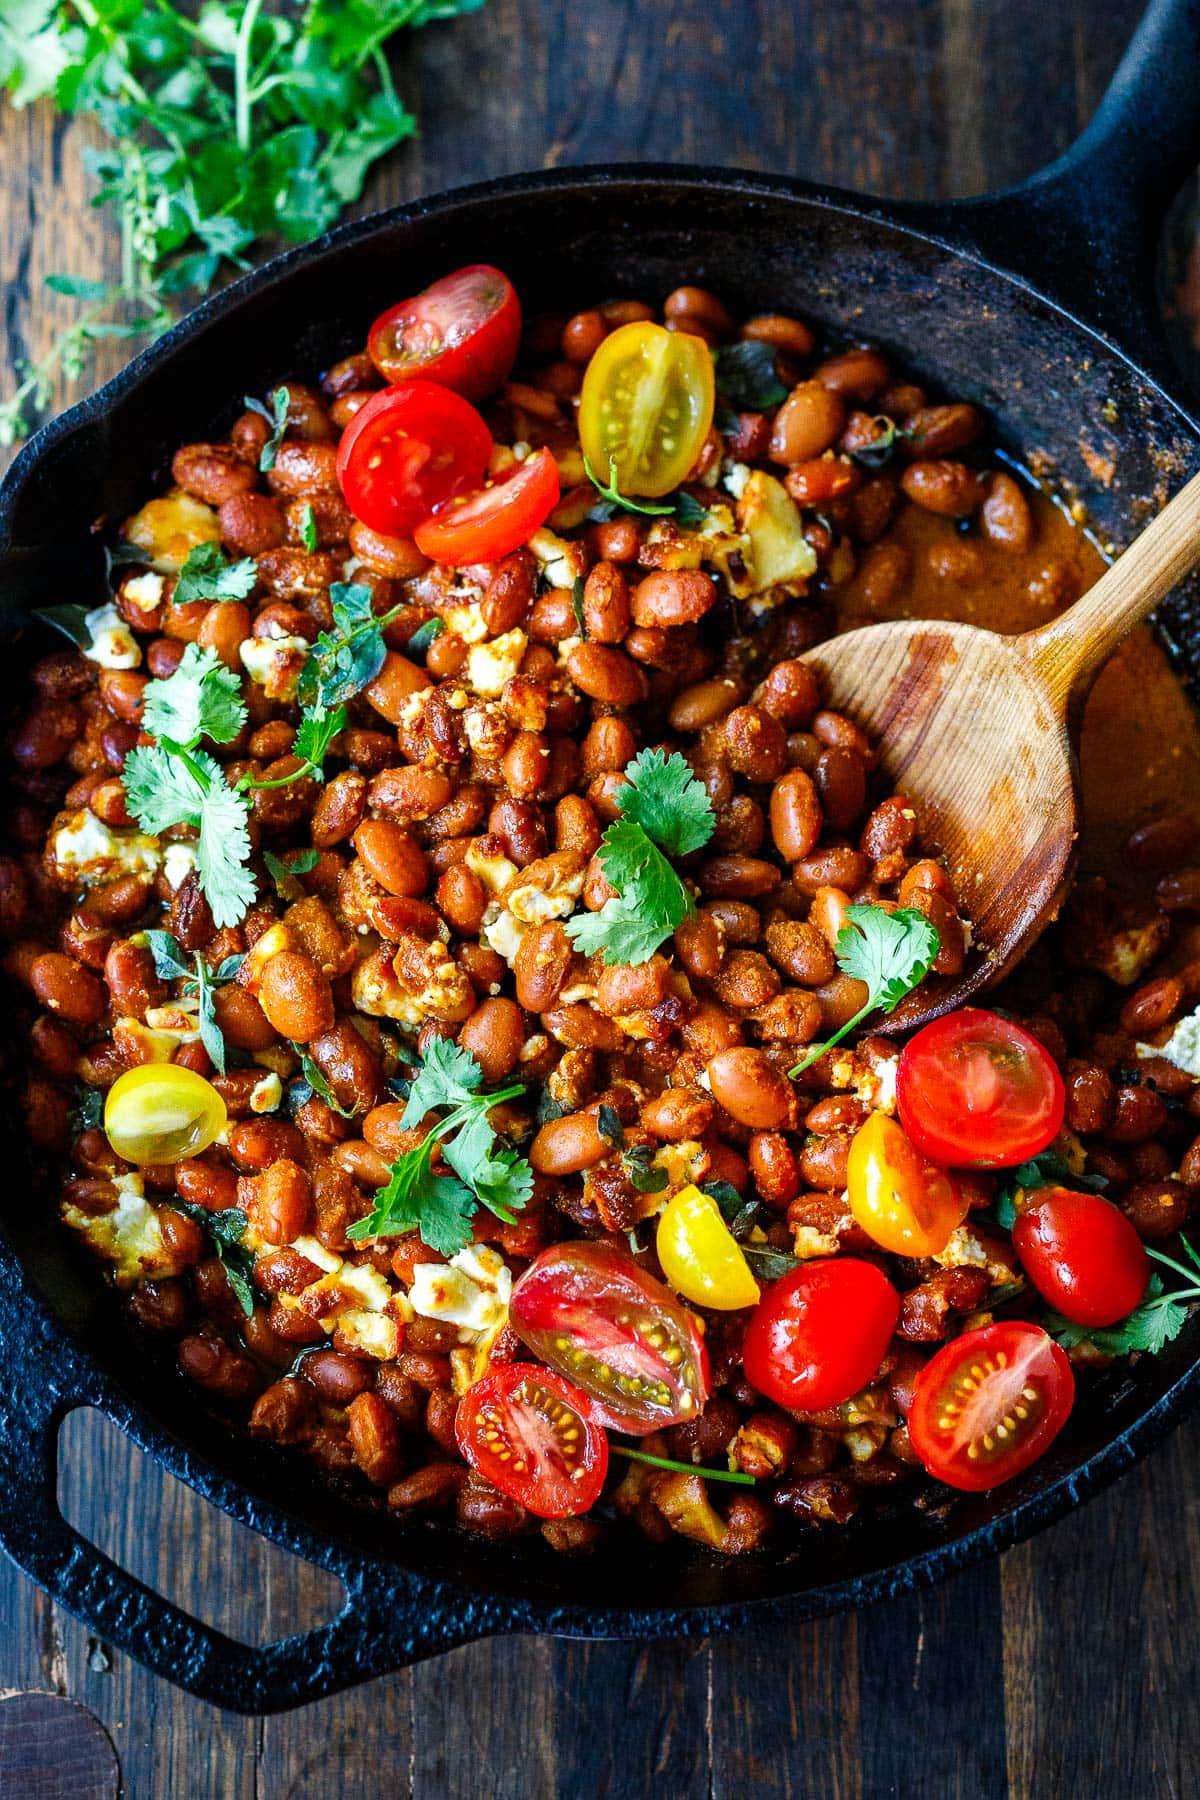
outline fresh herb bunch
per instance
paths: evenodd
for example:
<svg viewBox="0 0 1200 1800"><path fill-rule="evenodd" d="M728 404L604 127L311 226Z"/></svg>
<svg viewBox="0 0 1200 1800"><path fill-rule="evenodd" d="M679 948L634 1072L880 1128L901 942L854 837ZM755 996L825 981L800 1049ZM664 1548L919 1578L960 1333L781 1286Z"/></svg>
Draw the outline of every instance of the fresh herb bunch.
<svg viewBox="0 0 1200 1800"><path fill-rule="evenodd" d="M692 896L667 858L685 856L702 847L711 836L716 823L708 795L681 754L644 749L624 768L624 782L614 797L622 816L607 827L598 852L603 873L618 893L597 912L583 912L568 920L565 929L585 955L601 951L606 964L643 964L695 909Z"/></svg>
<svg viewBox="0 0 1200 1800"><path fill-rule="evenodd" d="M842 971L866 984L868 997L857 1013L822 1043L814 1045L788 1074L795 1078L851 1032L873 1011L892 1012L904 997L924 979L938 953L940 942L937 930L925 916L915 909L901 908L891 913L870 904L847 907L847 923L838 934L835 957Z"/></svg>
<svg viewBox="0 0 1200 1800"><path fill-rule="evenodd" d="M410 1088L400 1128L416 1129L430 1112L447 1109L420 1145L393 1163L389 1183L377 1193L372 1213L349 1228L348 1237L355 1239L419 1231L424 1243L449 1258L472 1240L472 1219L481 1203L508 1224L533 1194L533 1173L527 1161L505 1145L498 1147L490 1117L491 1109L526 1092L520 1082L494 1093L481 1093L483 1071L471 1053L446 1040L433 1038ZM438 1145L454 1176L434 1174L432 1167L433 1152Z"/></svg>
<svg viewBox="0 0 1200 1800"><path fill-rule="evenodd" d="M49 404L55 375L79 381L99 340L153 338L171 323L178 303L191 304L270 241L304 242L325 230L358 198L371 165L416 130L416 121L396 93L385 52L398 32L478 10L485 0L320 0L274 9L254 0L9 0L0 10L0 86L18 107L49 96L65 114L93 118L111 142L101 151L85 152L86 166L99 183L95 204L113 207L121 223L121 278L111 284L64 273L47 279L52 290L84 303L78 316L38 363L23 367L17 392L0 409L0 444L16 441Z"/></svg>

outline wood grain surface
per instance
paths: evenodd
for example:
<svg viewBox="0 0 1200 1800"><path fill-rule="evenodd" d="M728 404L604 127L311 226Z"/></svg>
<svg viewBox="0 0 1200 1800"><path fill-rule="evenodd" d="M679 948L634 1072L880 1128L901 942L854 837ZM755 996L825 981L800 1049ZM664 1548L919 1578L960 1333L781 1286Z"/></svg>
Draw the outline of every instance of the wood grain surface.
<svg viewBox="0 0 1200 1800"><path fill-rule="evenodd" d="M1185 1796L1197 1792L1200 1593L1200 1419L1092 1504L1027 1545L934 1589L863 1613L711 1644L585 1645L543 1640L485 1642L282 1717L243 1720L192 1701L94 1640L6 1564L0 1567L0 1800L108 1800L101 1753L91 1774L72 1735L47 1733L42 1715L17 1730L6 1697L30 1689L71 1698L95 1713L117 1748L125 1794L140 1800L544 1800L563 1795L758 1800L760 1796L1099 1797ZM1016 180L1064 148L1092 110L1137 18L1133 0L759 0L491 0L483 15L421 33L399 75L424 132L372 181L369 207L528 166L655 157L783 170L891 194L953 196ZM161 1472L101 1419L78 1413L63 1428L61 1492L65 1512L79 1528L162 1591L249 1642L263 1642L324 1618L338 1605L336 1583L257 1539ZM4 364L45 346L72 304L41 289L46 271L114 274L118 244L103 215L91 210L79 158L87 133L42 109L0 113L0 262ZM1200 257L1187 278L1186 248L1172 292L1178 341L1187 342ZM40 1744L37 1784L5 1761L15 1740Z"/></svg>

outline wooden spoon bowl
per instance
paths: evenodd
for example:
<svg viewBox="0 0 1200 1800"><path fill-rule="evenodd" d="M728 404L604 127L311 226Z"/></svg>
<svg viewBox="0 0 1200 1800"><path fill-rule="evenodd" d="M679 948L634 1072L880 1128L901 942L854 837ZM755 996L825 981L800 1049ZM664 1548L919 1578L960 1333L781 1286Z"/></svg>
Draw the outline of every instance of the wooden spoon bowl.
<svg viewBox="0 0 1200 1800"><path fill-rule="evenodd" d="M963 623L903 619L862 628L820 644L803 659L818 672L827 705L850 716L874 741L890 786L913 800L923 847L943 857L955 884L961 914L971 923L972 948L961 975L930 977L891 1014L888 1026L908 1030L976 997L1011 968L1057 915L1071 882L1081 821L1075 742L1084 699L1097 672L1124 637L1200 558L1200 476L1195 477L1077 603L1049 625L1014 638Z"/></svg>

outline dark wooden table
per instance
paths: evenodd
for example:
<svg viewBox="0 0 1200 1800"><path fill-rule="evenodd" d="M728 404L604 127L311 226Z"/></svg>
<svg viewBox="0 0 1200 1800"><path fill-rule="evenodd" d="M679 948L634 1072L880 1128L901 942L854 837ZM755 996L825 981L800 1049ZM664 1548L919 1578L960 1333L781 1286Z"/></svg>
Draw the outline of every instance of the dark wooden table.
<svg viewBox="0 0 1200 1800"><path fill-rule="evenodd" d="M529 1640L483 1643L280 1718L240 1719L192 1701L93 1639L7 1565L0 1566L0 1795L5 1800L106 1800L117 1791L113 1755L70 1701L89 1709L109 1732L128 1794L146 1800L539 1799L545 1796L884 1796L1174 1796L1197 1792L1200 1593L1200 1420L1193 1420L1113 1490L1033 1542L930 1591L856 1615L719 1642L642 1647ZM370 206L529 166L642 158L704 160L799 173L894 195L958 195L1014 181L1065 147L1092 110L1141 9L1134 0L739 0L491 0L484 15L420 34L401 77L424 131L371 185ZM337 1585L240 1528L149 1463L104 1421L80 1412L63 1429L61 1495L69 1519L138 1575L236 1636L260 1643L326 1618L338 1605ZM44 346L69 305L40 288L47 270L113 273L117 246L103 215L90 212L79 159L84 133L43 109L0 117L0 270L7 285L4 362ZM64 1698L33 1709L6 1696L29 1688ZM3 1777L17 1755L37 1775Z"/></svg>

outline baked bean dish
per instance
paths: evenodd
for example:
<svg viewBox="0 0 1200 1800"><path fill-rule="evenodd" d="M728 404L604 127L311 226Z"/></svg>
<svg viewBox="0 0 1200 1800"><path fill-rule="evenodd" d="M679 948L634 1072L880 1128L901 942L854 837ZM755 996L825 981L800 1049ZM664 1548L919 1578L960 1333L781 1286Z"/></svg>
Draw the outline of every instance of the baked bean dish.
<svg viewBox="0 0 1200 1800"><path fill-rule="evenodd" d="M110 531L110 593L90 609L58 594L43 616L73 641L33 663L30 704L9 735L13 851L0 862L0 913L25 1036L25 1116L64 1220L176 1363L190 1394L400 1516L453 1508L465 1528L495 1537L538 1530L564 1552L621 1528L741 1554L852 1518L872 1492L908 1484L918 1505L1015 1478L1052 1444L1091 1368L1163 1348L1200 1292L1200 1258L1182 1234L1200 1187L1200 743L1192 714L1155 638L1135 636L1097 684L1084 733L1084 869L1065 916L995 999L892 1039L887 1015L932 972L955 973L971 953L970 906L920 835L920 797L891 792L855 720L828 709L802 653L836 628L905 613L966 617L1009 631L1044 620L1077 597L1103 564L1078 523L996 450L976 406L931 398L869 345L829 350L794 316L735 318L715 295L685 285L658 307L628 298L529 323L502 272L460 269L376 320L364 351L229 410L226 435L177 449L168 482Z"/></svg>

